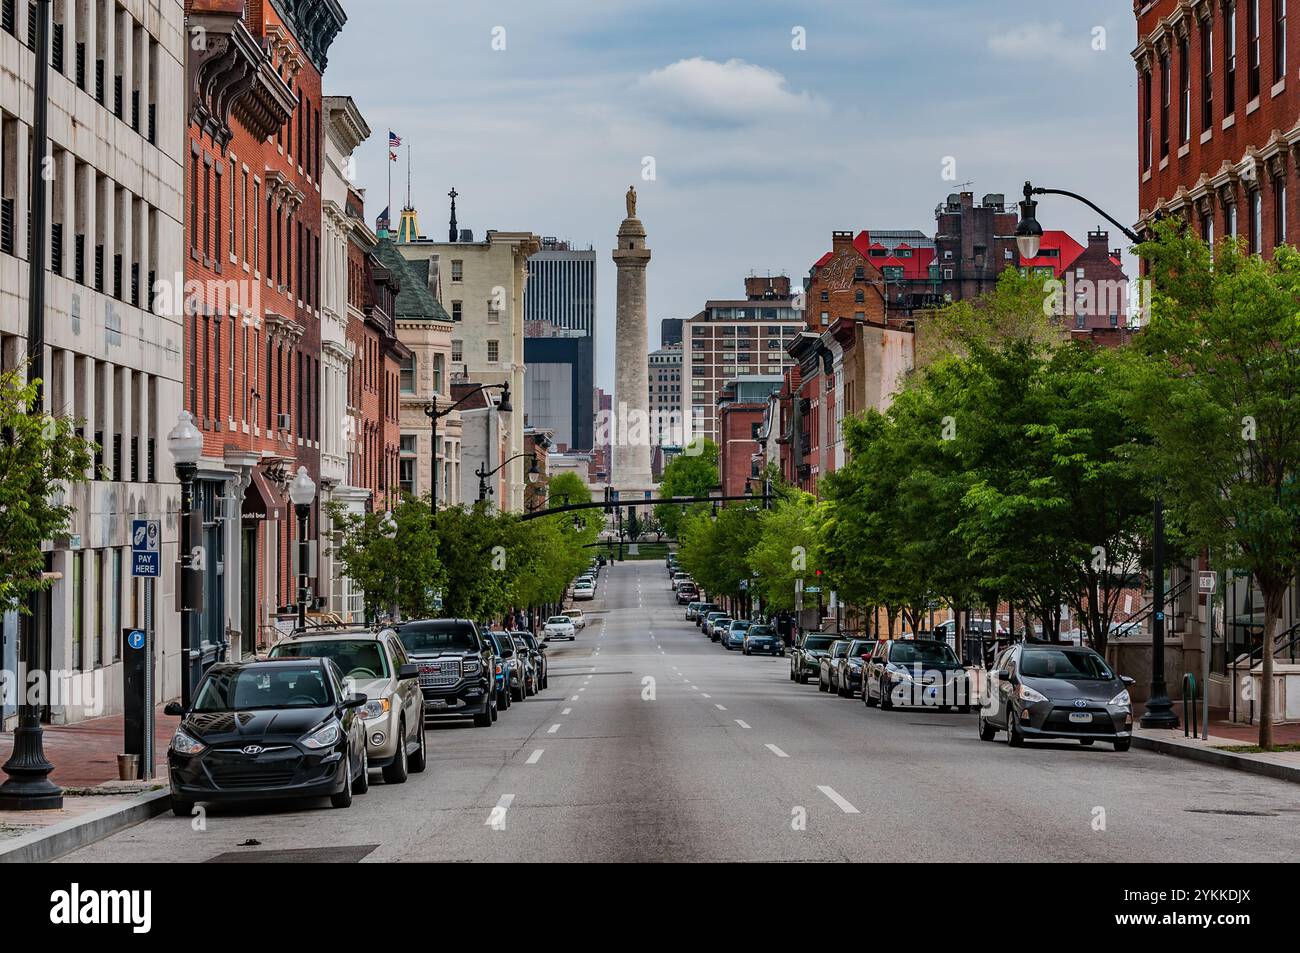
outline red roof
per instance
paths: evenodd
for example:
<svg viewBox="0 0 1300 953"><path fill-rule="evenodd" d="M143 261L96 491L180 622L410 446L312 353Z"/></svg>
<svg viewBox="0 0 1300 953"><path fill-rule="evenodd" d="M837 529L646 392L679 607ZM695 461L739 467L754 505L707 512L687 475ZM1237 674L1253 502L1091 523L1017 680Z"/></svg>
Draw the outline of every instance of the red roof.
<svg viewBox="0 0 1300 953"><path fill-rule="evenodd" d="M1032 259L1021 259L1021 266L1026 268L1043 267L1052 267L1055 277L1059 278L1086 249L1066 232L1059 230L1045 230L1042 237L1039 256ZM1056 254L1046 255L1042 252L1055 250Z"/></svg>

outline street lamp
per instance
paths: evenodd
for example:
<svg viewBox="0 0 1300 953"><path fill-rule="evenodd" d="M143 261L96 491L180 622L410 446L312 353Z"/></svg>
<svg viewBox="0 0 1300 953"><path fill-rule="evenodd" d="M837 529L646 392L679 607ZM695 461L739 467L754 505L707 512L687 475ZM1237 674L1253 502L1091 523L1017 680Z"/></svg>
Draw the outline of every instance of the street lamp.
<svg viewBox="0 0 1300 953"><path fill-rule="evenodd" d="M190 573L201 572L202 561L195 559L195 544L192 537L194 504L194 483L203 447L203 439L190 412L181 411L176 424L167 436L167 446L172 456L180 487L178 584L181 592L181 623L182 705L188 710L193 692L201 675L201 654L196 631L196 622L201 606L196 604L195 595L202 590L193 582Z"/></svg>
<svg viewBox="0 0 1300 953"><path fill-rule="evenodd" d="M532 464L526 475L527 481L531 484L535 483L541 474L538 465L536 455L524 452L512 456L490 471L484 471L482 465L475 469L475 474L479 479L479 501L482 502L494 492L486 485L486 479L495 475L515 460L528 456L532 457Z"/></svg>
<svg viewBox="0 0 1300 953"><path fill-rule="evenodd" d="M439 410L437 404L438 395L436 391L430 404L426 406L424 411L431 423L431 519L436 529L436 517L438 506L438 466L437 461L438 439L437 421L450 414L471 397L478 393L492 389L501 389L501 398L497 406L500 412L513 413L510 391L510 385L507 381L501 384L483 384L474 388L443 410Z"/></svg>
<svg viewBox="0 0 1300 953"><path fill-rule="evenodd" d="M1153 598L1152 630L1152 670L1148 698L1140 724L1148 728L1177 728L1178 719L1169 696L1165 675L1165 606L1164 570L1165 542L1163 499L1157 495L1153 508L1152 594ZM1139 235L1107 213L1090 200L1074 192L1036 187L1026 180L1023 191L1024 199L1020 204L1021 218L1015 233L1018 248L1022 258L1035 258L1040 248L1042 229L1035 216L1037 203L1032 196L1048 194L1065 196L1081 202L1103 217L1135 244L1142 242Z"/></svg>
<svg viewBox="0 0 1300 953"><path fill-rule="evenodd" d="M300 466L289 487L289 496L294 505L299 524L298 560L299 568L298 628L303 629L306 625L306 612L309 595L308 568L310 545L308 539L311 505L316 495L316 485L309 475L305 466Z"/></svg>

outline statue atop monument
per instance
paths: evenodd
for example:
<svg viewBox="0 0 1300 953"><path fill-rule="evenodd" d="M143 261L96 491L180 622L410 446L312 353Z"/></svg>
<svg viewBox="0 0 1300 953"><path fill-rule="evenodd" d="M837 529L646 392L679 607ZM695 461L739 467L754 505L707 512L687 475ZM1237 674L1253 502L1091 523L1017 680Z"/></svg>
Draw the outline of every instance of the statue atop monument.
<svg viewBox="0 0 1300 953"><path fill-rule="evenodd" d="M625 197L626 202L627 218L636 218L637 195L634 187L630 186Z"/></svg>

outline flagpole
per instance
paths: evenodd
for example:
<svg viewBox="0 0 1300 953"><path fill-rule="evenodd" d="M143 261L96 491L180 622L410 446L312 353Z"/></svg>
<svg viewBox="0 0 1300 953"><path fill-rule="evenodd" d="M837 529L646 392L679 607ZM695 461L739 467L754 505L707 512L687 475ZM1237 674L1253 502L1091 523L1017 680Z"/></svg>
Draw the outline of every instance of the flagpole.
<svg viewBox="0 0 1300 953"><path fill-rule="evenodd" d="M411 147L408 142L408 153L407 196L406 207L411 208Z"/></svg>

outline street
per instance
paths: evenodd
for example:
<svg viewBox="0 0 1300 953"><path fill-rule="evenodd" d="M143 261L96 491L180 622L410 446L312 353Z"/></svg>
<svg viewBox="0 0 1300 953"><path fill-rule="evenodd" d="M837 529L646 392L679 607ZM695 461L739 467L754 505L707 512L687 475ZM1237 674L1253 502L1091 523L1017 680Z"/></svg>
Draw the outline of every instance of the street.
<svg viewBox="0 0 1300 953"><path fill-rule="evenodd" d="M385 786L376 773L370 792L342 811L321 802L209 810L204 831L169 815L144 823L63 858L72 862L257 860L420 861L1284 861L1300 853L1295 789L1289 784L1138 751L1118 754L1107 745L1033 744L1019 750L977 740L974 715L872 709L789 681L789 658L746 657L703 638L673 599L661 561L607 566L578 641L550 646L551 688L508 710L491 729L439 724L428 728L429 770L400 786Z"/></svg>

